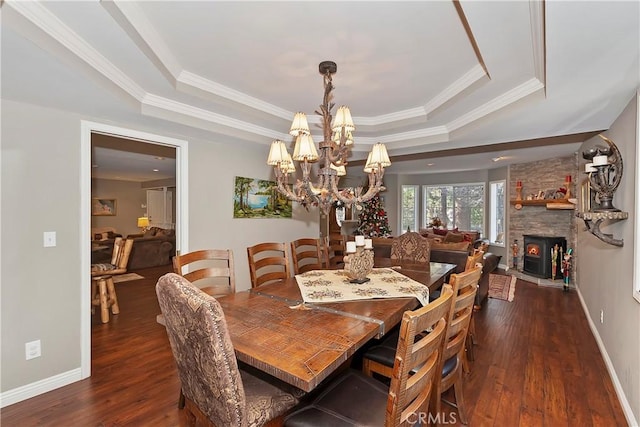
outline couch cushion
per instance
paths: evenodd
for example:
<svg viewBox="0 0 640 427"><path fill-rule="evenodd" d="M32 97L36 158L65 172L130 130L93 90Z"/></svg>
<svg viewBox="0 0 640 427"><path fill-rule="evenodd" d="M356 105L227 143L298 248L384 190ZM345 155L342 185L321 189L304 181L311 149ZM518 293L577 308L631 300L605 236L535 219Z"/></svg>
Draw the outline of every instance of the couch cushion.
<svg viewBox="0 0 640 427"><path fill-rule="evenodd" d="M445 235L444 242L447 243L456 243L463 242L464 240L464 235L461 233L453 232L449 232Z"/></svg>
<svg viewBox="0 0 640 427"><path fill-rule="evenodd" d="M455 243L448 243L433 241L431 241L431 246L432 250L445 250L462 251L469 252L470 248L470 242L463 241Z"/></svg>

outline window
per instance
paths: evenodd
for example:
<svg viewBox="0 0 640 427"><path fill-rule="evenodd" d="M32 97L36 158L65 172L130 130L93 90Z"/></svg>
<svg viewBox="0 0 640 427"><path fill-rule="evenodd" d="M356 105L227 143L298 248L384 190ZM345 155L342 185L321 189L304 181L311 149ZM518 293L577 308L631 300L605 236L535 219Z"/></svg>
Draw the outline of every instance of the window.
<svg viewBox="0 0 640 427"><path fill-rule="evenodd" d="M505 189L506 181L502 180L490 182L490 211L489 238L491 243L501 246L504 246L505 236Z"/></svg>
<svg viewBox="0 0 640 427"><path fill-rule="evenodd" d="M407 229L411 229L413 231L418 231L418 219L417 215L418 209L418 185L403 185L401 189L401 224L400 233L404 233Z"/></svg>
<svg viewBox="0 0 640 427"><path fill-rule="evenodd" d="M424 211L423 222L427 225L433 218L438 217L449 229L456 228L463 230L484 232L484 202L485 200L484 183L475 183L471 184L442 185L438 186L423 186Z"/></svg>

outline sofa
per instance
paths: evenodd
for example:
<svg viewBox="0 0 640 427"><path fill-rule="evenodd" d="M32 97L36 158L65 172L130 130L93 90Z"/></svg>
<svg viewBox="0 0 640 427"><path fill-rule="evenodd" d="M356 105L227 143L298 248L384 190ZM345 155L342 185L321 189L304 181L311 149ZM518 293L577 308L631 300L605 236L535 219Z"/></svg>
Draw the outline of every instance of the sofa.
<svg viewBox="0 0 640 427"><path fill-rule="evenodd" d="M469 244L465 245L461 244L451 244L448 248L447 245L440 242L432 242L430 254L430 261L435 262L448 263L456 265L455 273L464 272L468 256L473 252L474 246ZM476 309L480 309L488 296L489 282L489 275L497 269L501 257L490 252L486 252L483 256L483 268L475 303ZM372 241L374 249L374 257L379 258L390 258L392 241L393 243L393 238L373 238ZM477 240L476 245L482 245L485 241Z"/></svg>
<svg viewBox="0 0 640 427"><path fill-rule="evenodd" d="M172 258L176 252L176 245L175 230L171 229L164 229L157 227L151 227L142 234L136 234L127 236L127 238L133 238L134 242L129 261L128 269L133 270L172 264Z"/></svg>
<svg viewBox="0 0 640 427"><path fill-rule="evenodd" d="M152 227L143 234L131 234L126 237L133 238L134 242L127 267L128 271L171 264L172 258L176 253L175 234L175 230L171 229L164 229L156 227ZM103 240L95 240L92 242L102 248L100 251L92 251L92 263L96 263L109 262L113 249L115 238L107 238Z"/></svg>

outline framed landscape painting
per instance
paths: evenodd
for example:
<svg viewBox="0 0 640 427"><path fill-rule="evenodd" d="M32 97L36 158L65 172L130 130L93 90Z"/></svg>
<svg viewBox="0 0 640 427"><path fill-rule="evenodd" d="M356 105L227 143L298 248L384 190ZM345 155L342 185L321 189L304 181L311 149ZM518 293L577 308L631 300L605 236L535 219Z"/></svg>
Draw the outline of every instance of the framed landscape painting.
<svg viewBox="0 0 640 427"><path fill-rule="evenodd" d="M234 218L292 218L292 202L278 192L276 183L271 181L242 177L235 177L234 200Z"/></svg>
<svg viewBox="0 0 640 427"><path fill-rule="evenodd" d="M94 198L92 201L92 216L115 216L117 204L116 203L116 199L112 199Z"/></svg>

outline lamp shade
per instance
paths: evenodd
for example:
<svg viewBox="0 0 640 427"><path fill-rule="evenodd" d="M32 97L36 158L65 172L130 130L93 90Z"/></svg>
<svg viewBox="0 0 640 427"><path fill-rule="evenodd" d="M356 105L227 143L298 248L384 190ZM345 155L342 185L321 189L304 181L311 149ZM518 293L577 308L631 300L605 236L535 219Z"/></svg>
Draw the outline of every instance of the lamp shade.
<svg viewBox="0 0 640 427"><path fill-rule="evenodd" d="M293 121L290 129L289 134L293 136L297 136L303 134L309 135L310 131L305 113L301 112L295 113Z"/></svg>
<svg viewBox="0 0 640 427"><path fill-rule="evenodd" d="M332 163L330 166L331 169L335 170L338 177L345 176L346 174L346 169L344 165L338 166L337 166Z"/></svg>
<svg viewBox="0 0 640 427"><path fill-rule="evenodd" d="M371 159L367 162L374 166L379 165L383 167L387 167L391 165L391 163L387 152L386 147L383 143L376 143L373 147L371 153Z"/></svg>
<svg viewBox="0 0 640 427"><path fill-rule="evenodd" d="M304 161L305 159L308 161L314 161L318 159L318 154L315 145L311 136L307 134L303 134L297 136L293 156L293 160L300 161Z"/></svg>
<svg viewBox="0 0 640 427"><path fill-rule="evenodd" d="M137 227L141 228L148 227L149 225L149 218L147 217L141 217L137 218Z"/></svg>
<svg viewBox="0 0 640 427"><path fill-rule="evenodd" d="M291 158L290 157L285 145L281 140L274 140L271 145L267 163L268 165L275 166L286 161L287 157Z"/></svg>
<svg viewBox="0 0 640 427"><path fill-rule="evenodd" d="M332 127L332 130L335 131L343 130L347 132L351 132L355 130L355 126L353 122L349 108L346 106L340 106L337 111Z"/></svg>
<svg viewBox="0 0 640 427"><path fill-rule="evenodd" d="M295 173L296 171L295 164L294 164L290 154L287 151L285 160L281 163L281 171L285 174Z"/></svg>
<svg viewBox="0 0 640 427"><path fill-rule="evenodd" d="M367 161L366 161L364 169L363 169L366 174L371 173L376 171L377 169L377 167L371 164L372 152L369 152L368 155Z"/></svg>

